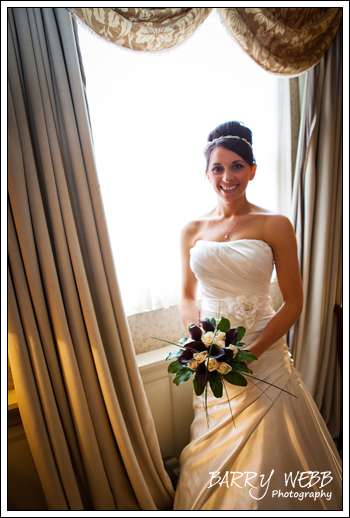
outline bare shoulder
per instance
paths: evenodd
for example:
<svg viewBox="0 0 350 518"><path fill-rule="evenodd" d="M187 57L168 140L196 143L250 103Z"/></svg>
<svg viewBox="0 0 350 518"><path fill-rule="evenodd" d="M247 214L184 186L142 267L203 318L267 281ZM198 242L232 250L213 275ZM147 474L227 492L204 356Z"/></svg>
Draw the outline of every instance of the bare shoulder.
<svg viewBox="0 0 350 518"><path fill-rule="evenodd" d="M270 212L268 214L266 211L266 223L265 225L267 232L271 232L272 234L276 234L276 232L285 232L294 234L294 229L292 224L288 217Z"/></svg>
<svg viewBox="0 0 350 518"><path fill-rule="evenodd" d="M182 228L180 237L181 243L181 247L186 249L193 247L196 241L202 225L201 219L197 219L189 222Z"/></svg>
<svg viewBox="0 0 350 518"><path fill-rule="evenodd" d="M182 228L181 235L181 242L182 246L191 248L195 243L197 241L209 219L212 213L212 211L196 219L189 222Z"/></svg>
<svg viewBox="0 0 350 518"><path fill-rule="evenodd" d="M269 243L271 247L275 250L282 246L284 247L288 246L296 247L296 238L294 229L292 224L288 217L278 214L268 213L264 219L264 228L265 240Z"/></svg>
<svg viewBox="0 0 350 518"><path fill-rule="evenodd" d="M189 222L182 228L181 233L181 240L189 240L194 236L195 236L198 231L200 225L198 220L194 220Z"/></svg>
<svg viewBox="0 0 350 518"><path fill-rule="evenodd" d="M258 232L264 240L270 244L275 241L276 237L278 237L282 234L288 236L295 235L293 227L289 219L285 215L278 214L261 207L251 204L248 222L250 229L254 229L253 232Z"/></svg>

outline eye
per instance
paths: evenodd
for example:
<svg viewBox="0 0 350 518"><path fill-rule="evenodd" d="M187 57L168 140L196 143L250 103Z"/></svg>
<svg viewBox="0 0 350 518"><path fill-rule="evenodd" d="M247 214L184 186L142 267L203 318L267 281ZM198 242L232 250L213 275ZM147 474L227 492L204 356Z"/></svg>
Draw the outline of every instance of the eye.
<svg viewBox="0 0 350 518"><path fill-rule="evenodd" d="M215 173L221 172L222 171L222 167L220 166L216 166L212 167L211 171Z"/></svg>
<svg viewBox="0 0 350 518"><path fill-rule="evenodd" d="M234 165L233 168L234 169L240 169L244 167L244 165L240 163L238 163Z"/></svg>

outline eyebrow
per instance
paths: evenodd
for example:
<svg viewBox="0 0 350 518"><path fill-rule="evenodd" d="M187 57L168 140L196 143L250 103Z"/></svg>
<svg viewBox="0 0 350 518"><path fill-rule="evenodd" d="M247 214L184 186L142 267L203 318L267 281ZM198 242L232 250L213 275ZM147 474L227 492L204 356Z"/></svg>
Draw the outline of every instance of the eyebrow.
<svg viewBox="0 0 350 518"><path fill-rule="evenodd" d="M243 160L236 160L231 163L233 164L240 162L243 162ZM217 165L221 165L221 163L215 162L217 163L213 163L212 166Z"/></svg>

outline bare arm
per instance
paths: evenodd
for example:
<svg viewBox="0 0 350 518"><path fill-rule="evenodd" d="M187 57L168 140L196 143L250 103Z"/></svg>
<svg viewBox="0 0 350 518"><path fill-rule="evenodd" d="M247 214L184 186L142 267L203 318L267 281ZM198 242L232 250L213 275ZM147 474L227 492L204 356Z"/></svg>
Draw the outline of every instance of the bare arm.
<svg viewBox="0 0 350 518"><path fill-rule="evenodd" d="M283 304L258 337L247 349L258 357L270 347L274 343L286 334L299 317L301 313L303 304L303 291L298 259L297 254L297 245L294 230L288 219L282 216L275 216L266 231L266 240L273 249L278 281L283 300Z"/></svg>
<svg viewBox="0 0 350 518"><path fill-rule="evenodd" d="M181 236L181 252L182 274L182 284L180 304L180 312L182 320L186 328L192 323L199 325L199 310L197 302L197 288L198 282L194 274L190 268L190 250L194 244L194 229L193 224L188 224L183 230Z"/></svg>

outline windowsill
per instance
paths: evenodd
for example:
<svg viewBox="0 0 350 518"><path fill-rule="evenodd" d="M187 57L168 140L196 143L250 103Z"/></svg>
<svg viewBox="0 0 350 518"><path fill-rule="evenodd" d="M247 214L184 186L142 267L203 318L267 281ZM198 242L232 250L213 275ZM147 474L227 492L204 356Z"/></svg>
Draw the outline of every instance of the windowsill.
<svg viewBox="0 0 350 518"><path fill-rule="evenodd" d="M144 368L148 366L163 363L170 352L174 350L176 346L172 345L168 345L168 346L137 355L136 356L137 363L139 368Z"/></svg>

